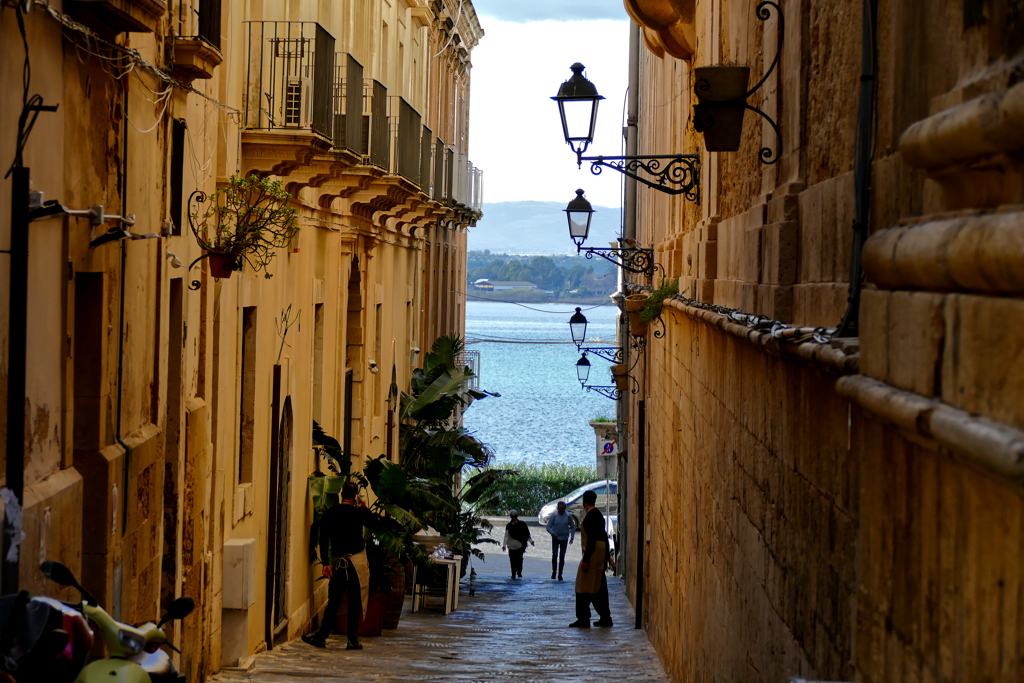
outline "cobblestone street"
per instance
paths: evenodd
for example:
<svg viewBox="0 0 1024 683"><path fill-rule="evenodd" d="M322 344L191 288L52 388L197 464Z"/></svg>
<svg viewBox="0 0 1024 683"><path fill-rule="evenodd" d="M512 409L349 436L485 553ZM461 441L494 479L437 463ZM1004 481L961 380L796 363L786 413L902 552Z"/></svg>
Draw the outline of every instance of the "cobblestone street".
<svg viewBox="0 0 1024 683"><path fill-rule="evenodd" d="M475 596L471 597L464 580L458 610L446 617L437 607L411 614L408 600L399 628L376 638L363 638L364 651L346 652L344 636L333 635L324 651L296 641L257 656L251 672L223 672L213 679L221 682L252 681L263 683L321 680L384 681L469 681L480 682L531 681L569 682L629 678L633 683L669 681L644 632L633 628L634 611L623 595L620 579L608 577L614 628L571 629L566 626L573 620L574 584L567 565L565 582L553 582L546 573L538 576L527 568L525 579L512 581L506 576L507 560L499 551L487 553L491 562L474 583Z"/></svg>

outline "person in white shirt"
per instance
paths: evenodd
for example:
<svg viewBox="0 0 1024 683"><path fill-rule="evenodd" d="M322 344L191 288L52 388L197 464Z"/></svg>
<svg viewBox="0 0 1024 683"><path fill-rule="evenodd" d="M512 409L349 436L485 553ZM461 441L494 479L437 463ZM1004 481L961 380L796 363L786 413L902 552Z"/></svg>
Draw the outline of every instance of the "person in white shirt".
<svg viewBox="0 0 1024 683"><path fill-rule="evenodd" d="M575 536L575 523L573 517L566 512L566 504L560 500L557 504L557 512L549 520L546 526L546 530L552 536L552 579L556 579L556 573L559 581L563 580L563 572L567 545L572 544Z"/></svg>

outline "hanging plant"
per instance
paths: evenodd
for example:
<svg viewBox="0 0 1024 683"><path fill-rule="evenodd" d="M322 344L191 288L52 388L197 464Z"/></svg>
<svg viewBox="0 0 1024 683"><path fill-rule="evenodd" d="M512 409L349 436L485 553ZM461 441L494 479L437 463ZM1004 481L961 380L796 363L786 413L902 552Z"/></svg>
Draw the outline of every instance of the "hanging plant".
<svg viewBox="0 0 1024 683"><path fill-rule="evenodd" d="M640 313L640 320L645 323L649 323L660 317L665 299L678 294L678 279L665 280L658 288L651 290L644 306Z"/></svg>
<svg viewBox="0 0 1024 683"><path fill-rule="evenodd" d="M295 225L296 211L286 205L291 196L284 188L283 183L253 174L247 177L232 176L226 186L218 188L211 196L197 190L189 199L190 225L199 245L206 251L213 277L227 277L247 263L256 271L265 270L279 248L286 246L298 230ZM195 212L191 211L193 198L196 203ZM269 279L273 276L265 271L265 277Z"/></svg>

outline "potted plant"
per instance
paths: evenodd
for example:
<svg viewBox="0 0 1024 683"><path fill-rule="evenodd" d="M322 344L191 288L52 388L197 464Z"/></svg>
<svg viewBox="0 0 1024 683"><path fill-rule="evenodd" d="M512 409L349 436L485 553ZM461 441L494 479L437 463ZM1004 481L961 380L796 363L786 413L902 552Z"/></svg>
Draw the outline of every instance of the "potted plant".
<svg viewBox="0 0 1024 683"><path fill-rule="evenodd" d="M214 277L226 278L247 263L256 271L264 270L275 255L275 250L288 244L297 231L295 224L296 211L286 205L291 196L284 188L283 183L253 174L247 177L232 176L225 187L220 187L211 195L196 191L190 199L190 225L199 245L205 250L210 261L210 270ZM196 212L191 211L193 197L196 201ZM273 276L265 271L265 278Z"/></svg>
<svg viewBox="0 0 1024 683"><path fill-rule="evenodd" d="M644 306L640 313L640 319L644 324L648 324L660 316L663 308L663 304L665 299L678 294L678 279L666 280L657 288L650 291Z"/></svg>
<svg viewBox="0 0 1024 683"><path fill-rule="evenodd" d="M646 303L648 298L646 294L631 294L625 297L624 307L629 319L630 334L637 336L645 336L647 331L647 323L641 320L640 314Z"/></svg>
<svg viewBox="0 0 1024 683"><path fill-rule="evenodd" d="M694 69L695 87L698 103L694 108L694 129L698 132L703 132L707 151L712 152L737 151L740 144L750 70L749 66L721 66L698 67Z"/></svg>

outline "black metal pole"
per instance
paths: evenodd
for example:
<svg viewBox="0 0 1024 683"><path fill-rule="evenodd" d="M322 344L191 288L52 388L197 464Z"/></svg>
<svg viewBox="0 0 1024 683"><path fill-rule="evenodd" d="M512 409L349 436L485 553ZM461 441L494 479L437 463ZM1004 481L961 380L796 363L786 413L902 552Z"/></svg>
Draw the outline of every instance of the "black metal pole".
<svg viewBox="0 0 1024 683"><path fill-rule="evenodd" d="M645 434L646 425L645 401L641 399L638 403L638 412L636 424L638 429L637 464L637 480L636 484L637 498L637 534L636 541L637 545L636 566L636 599L635 603L636 611L634 629L643 629L644 564L645 542Z"/></svg>
<svg viewBox="0 0 1024 683"><path fill-rule="evenodd" d="M835 337L850 337L859 335L859 308L863 281L861 260L862 250L868 234L871 199L871 177L874 141L873 136L876 85L876 32L877 0L863 0L862 46L862 68L856 131L854 176L855 186L855 218L850 273L850 285L847 310Z"/></svg>
<svg viewBox="0 0 1024 683"><path fill-rule="evenodd" d="M18 505L22 505L24 489L25 413L27 326L28 245L30 169L16 166L12 171L12 186L10 244L8 363L6 458L6 488L12 492ZM3 595L15 593L19 590L19 563L17 559L9 561L8 556L18 530L10 522L10 516L5 514L3 540L3 572L1 586Z"/></svg>

